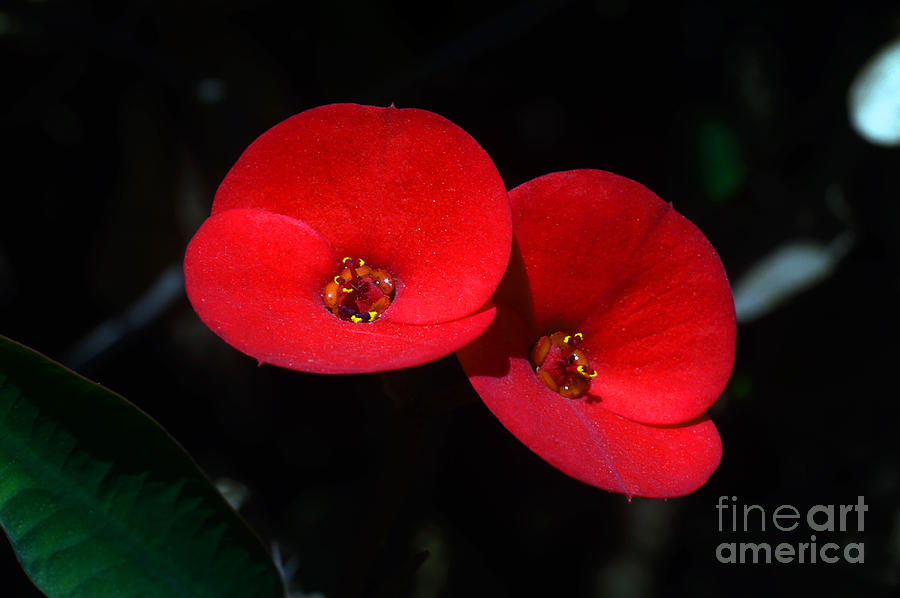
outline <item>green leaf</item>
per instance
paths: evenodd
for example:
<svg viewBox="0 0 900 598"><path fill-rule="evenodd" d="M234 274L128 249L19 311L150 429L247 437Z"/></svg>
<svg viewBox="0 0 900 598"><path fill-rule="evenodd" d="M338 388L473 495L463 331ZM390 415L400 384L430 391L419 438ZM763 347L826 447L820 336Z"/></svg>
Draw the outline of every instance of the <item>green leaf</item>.
<svg viewBox="0 0 900 598"><path fill-rule="evenodd" d="M227 504L186 453L157 423L123 398L87 380L27 348L0 336L0 521L25 571L36 585L51 598L278 597L285 595L279 574L259 540Z"/></svg>

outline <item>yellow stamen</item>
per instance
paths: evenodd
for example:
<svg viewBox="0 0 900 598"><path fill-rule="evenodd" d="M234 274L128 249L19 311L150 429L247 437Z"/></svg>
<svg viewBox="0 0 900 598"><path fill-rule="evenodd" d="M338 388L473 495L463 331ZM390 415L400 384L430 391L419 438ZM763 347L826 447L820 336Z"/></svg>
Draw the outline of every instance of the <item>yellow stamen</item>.
<svg viewBox="0 0 900 598"><path fill-rule="evenodd" d="M569 344L570 341L572 337L571 335L568 335L563 338L563 343L568 344Z"/></svg>
<svg viewBox="0 0 900 598"><path fill-rule="evenodd" d="M591 371L591 373L586 373L584 365L580 365L575 369L583 376L587 378L593 378L597 376L597 372L594 370Z"/></svg>
<svg viewBox="0 0 900 598"><path fill-rule="evenodd" d="M341 260L343 264L346 264L349 260L350 262L352 258L348 257L345 257Z"/></svg>
<svg viewBox="0 0 900 598"><path fill-rule="evenodd" d="M353 323L360 323L364 321L363 318L362 318L358 316L354 315L350 318Z"/></svg>
<svg viewBox="0 0 900 598"><path fill-rule="evenodd" d="M583 340L583 334L579 332L577 334L576 332L574 336L580 340Z"/></svg>
<svg viewBox="0 0 900 598"><path fill-rule="evenodd" d="M365 262L362 258L358 259L359 265L359 267L361 267L365 265Z"/></svg>
<svg viewBox="0 0 900 598"><path fill-rule="evenodd" d="M335 276L333 279L334 283L339 285L341 284L341 280L340 276Z"/></svg>

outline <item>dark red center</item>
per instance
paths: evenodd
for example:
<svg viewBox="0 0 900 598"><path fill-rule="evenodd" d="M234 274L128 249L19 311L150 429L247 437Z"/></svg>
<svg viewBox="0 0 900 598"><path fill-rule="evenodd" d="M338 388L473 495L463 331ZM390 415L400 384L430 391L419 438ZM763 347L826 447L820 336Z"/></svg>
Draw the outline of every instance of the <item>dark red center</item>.
<svg viewBox="0 0 900 598"><path fill-rule="evenodd" d="M336 316L343 320L359 323L373 322L390 306L395 294L395 286L393 277L387 271L370 267L364 260L345 257L342 261L342 271L326 284L323 293L323 301L328 309Z"/></svg>
<svg viewBox="0 0 900 598"><path fill-rule="evenodd" d="M538 379L547 387L565 397L572 399L580 397L587 393L592 379L598 374L591 368L587 356L581 346L583 342L583 335L579 333L573 334L562 332L556 332L548 336L540 337L530 352L530 359Z"/></svg>

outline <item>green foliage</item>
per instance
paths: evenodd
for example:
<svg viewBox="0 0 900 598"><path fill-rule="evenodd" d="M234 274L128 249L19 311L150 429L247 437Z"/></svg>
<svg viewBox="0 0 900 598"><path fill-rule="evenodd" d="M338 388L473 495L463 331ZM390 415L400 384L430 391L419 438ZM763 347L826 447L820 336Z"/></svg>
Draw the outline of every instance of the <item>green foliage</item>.
<svg viewBox="0 0 900 598"><path fill-rule="evenodd" d="M707 198L715 202L727 201L741 188L747 175L747 167L744 160L738 135L728 124L719 120L711 119L706 121L700 126L697 136L697 148L702 186Z"/></svg>
<svg viewBox="0 0 900 598"><path fill-rule="evenodd" d="M283 597L283 590L278 572L259 541L210 484L190 458L162 428L128 401L22 346L0 336L0 521L25 571L43 592L52 598L145 597Z"/></svg>

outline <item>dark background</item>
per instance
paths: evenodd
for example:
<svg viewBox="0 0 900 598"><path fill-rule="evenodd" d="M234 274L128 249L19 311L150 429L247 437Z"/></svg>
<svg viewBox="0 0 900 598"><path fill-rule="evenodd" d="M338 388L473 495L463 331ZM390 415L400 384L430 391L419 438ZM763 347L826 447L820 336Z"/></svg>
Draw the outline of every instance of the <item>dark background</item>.
<svg viewBox="0 0 900 598"><path fill-rule="evenodd" d="M252 495L243 512L268 545L277 542L283 558L296 567L295 588L333 598L359 575L356 534L384 523L388 532L361 587L390 596L600 596L813 594L879 596L900 586L900 484L896 427L897 310L900 252L900 150L873 147L848 126L846 90L865 61L900 32L900 11L895 2L857 3L811 11L768 1L653 5L643 2L402 3L386 7L356 1L314 4L241 1L176 4L46 0L5 4L0 11L0 132L4 149L0 250L0 333L27 344L127 396L160 421L214 478L225 475L248 486ZM78 343L97 326L126 312L170 265L180 263L186 243L208 213L215 187L245 146L279 120L316 105L345 101L428 109L447 117L473 135L490 154L509 187L554 170L600 167L643 182L698 225L717 248L732 281L780 244L800 238L824 243L849 230L856 242L829 278L764 317L740 327L733 380L711 412L725 442L723 462L707 485L691 496L666 501L632 500L588 487L552 469L515 440L468 390L451 357L438 364L434 386L456 384L464 405L429 422L413 470L397 473L397 417L379 376L325 377L258 366L205 329L183 295L97 355ZM819 541L865 542L865 564L722 565L716 561L715 548L722 541L808 542L808 534L719 534L715 506L720 494L765 506L854 503L863 495L869 507L864 531L819 535ZM0 577L3 596L36 596L5 541L0 543ZM379 500L395 507L393 516L377 515ZM421 549L431 555L413 572Z"/></svg>

